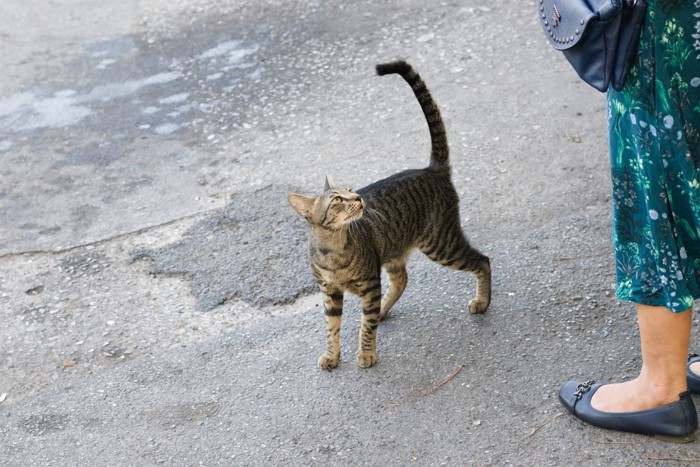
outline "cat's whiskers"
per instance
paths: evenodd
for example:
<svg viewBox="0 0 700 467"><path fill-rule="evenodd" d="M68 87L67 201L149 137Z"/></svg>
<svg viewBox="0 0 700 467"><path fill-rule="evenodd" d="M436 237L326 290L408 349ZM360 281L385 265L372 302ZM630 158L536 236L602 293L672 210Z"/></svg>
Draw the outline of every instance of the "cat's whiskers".
<svg viewBox="0 0 700 467"><path fill-rule="evenodd" d="M356 222L358 220L354 220L349 223L348 233L348 237L350 238L354 238L359 231L359 227Z"/></svg>

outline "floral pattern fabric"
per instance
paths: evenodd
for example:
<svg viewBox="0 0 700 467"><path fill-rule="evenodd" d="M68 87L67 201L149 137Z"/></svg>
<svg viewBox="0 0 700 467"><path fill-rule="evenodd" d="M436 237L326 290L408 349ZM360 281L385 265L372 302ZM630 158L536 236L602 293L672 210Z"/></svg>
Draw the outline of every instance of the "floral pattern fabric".
<svg viewBox="0 0 700 467"><path fill-rule="evenodd" d="M647 0L648 8L636 62L621 91L608 90L608 115L613 194L613 232L617 277L617 294L619 298L642 304L666 307L675 312L687 311L700 296L700 0Z"/></svg>

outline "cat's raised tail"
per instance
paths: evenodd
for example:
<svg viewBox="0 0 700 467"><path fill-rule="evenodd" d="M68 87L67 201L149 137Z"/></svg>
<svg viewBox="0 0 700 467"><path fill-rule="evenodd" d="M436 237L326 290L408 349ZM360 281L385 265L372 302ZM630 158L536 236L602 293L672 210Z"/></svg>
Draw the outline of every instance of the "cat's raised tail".
<svg viewBox="0 0 700 467"><path fill-rule="evenodd" d="M412 66L404 61L396 61L391 63L379 64L375 67L378 75L397 74L401 75L404 79L411 87L420 104L428 124L431 137L431 152L430 167L436 169L449 170L449 150L445 127L438 107L422 79Z"/></svg>

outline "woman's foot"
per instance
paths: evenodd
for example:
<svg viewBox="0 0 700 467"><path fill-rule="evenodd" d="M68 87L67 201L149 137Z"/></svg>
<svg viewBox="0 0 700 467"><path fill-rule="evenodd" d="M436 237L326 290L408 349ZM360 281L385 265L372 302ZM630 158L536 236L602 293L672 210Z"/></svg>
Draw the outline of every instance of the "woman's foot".
<svg viewBox="0 0 700 467"><path fill-rule="evenodd" d="M621 383L604 385L596 391L591 400L592 407L603 412L614 413L634 412L644 410L655 409L679 400L679 394L684 392L687 388L674 388L662 387L652 382L646 382L640 377L633 380Z"/></svg>
<svg viewBox="0 0 700 467"><path fill-rule="evenodd" d="M629 406L612 408L613 412L603 411L598 407L594 407L592 403L598 392L607 387L591 381L583 382L570 381L563 386L558 394L561 402L576 418L595 426L615 430L650 435L666 441L679 442L688 442L694 440L694 432L698 429L697 413L690 392L685 392L676 396L676 400L663 406L646 409L640 409L639 405L633 407ZM634 397L640 381L612 385L613 391L607 391L608 395L603 394L602 400L607 403L620 400L622 394L626 393L628 397ZM632 408L632 411L620 411Z"/></svg>
<svg viewBox="0 0 700 467"><path fill-rule="evenodd" d="M700 360L689 365L689 368L692 373L699 378L700 378Z"/></svg>
<svg viewBox="0 0 700 467"><path fill-rule="evenodd" d="M638 378L624 383L608 385L602 385L589 381L582 383L571 381L564 385L559 392L560 401L574 415L581 420L599 427L664 437L680 442L690 441L698 426L697 413L690 393L687 389L689 377L687 367L692 315L689 309L684 313L674 313L665 308L639 304L637 308L637 314L641 345L642 365Z"/></svg>
<svg viewBox="0 0 700 467"><path fill-rule="evenodd" d="M688 389L695 394L700 394L700 356L695 354L691 354L688 359L687 369L686 373L686 377L688 385Z"/></svg>

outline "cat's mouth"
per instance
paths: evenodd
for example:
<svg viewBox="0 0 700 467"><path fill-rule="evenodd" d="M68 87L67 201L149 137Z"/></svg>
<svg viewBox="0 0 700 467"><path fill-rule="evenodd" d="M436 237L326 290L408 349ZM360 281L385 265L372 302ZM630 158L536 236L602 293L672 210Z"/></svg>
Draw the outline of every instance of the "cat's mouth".
<svg viewBox="0 0 700 467"><path fill-rule="evenodd" d="M349 212L348 222L353 222L358 220L363 217L364 212L366 207L363 199L360 198L354 202L350 207Z"/></svg>

